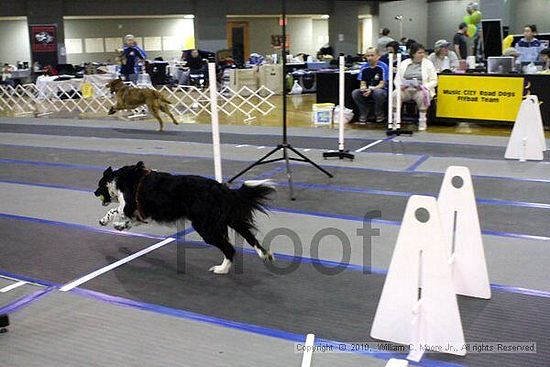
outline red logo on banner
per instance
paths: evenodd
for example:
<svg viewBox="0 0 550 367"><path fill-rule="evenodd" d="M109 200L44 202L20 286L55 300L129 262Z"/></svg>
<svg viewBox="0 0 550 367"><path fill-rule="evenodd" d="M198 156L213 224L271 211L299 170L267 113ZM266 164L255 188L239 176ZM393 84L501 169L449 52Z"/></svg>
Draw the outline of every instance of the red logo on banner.
<svg viewBox="0 0 550 367"><path fill-rule="evenodd" d="M45 26L30 26L31 44L32 51L36 53L46 53L56 52L57 50L56 25L47 25Z"/></svg>

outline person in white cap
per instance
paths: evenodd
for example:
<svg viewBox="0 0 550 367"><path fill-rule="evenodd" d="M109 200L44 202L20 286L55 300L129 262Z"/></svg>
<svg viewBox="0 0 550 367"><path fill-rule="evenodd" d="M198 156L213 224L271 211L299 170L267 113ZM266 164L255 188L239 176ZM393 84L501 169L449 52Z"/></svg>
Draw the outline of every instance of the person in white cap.
<svg viewBox="0 0 550 367"><path fill-rule="evenodd" d="M455 52L449 49L451 43L443 39L436 41L434 47L434 52L429 55L428 59L433 63L435 67L437 72L439 73L445 70L449 71L453 71L457 69L459 65L459 61L458 57Z"/></svg>

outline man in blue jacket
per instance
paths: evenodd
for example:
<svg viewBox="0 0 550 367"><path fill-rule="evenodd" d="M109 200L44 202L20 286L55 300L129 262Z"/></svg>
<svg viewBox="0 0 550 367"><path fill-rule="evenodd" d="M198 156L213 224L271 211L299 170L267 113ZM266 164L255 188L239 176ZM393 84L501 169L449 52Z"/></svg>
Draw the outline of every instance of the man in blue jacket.
<svg viewBox="0 0 550 367"><path fill-rule="evenodd" d="M124 79L124 80L131 81L135 83L137 80L137 75L140 71L140 62L144 62L147 57L147 55L144 50L140 48L137 44L134 36L130 34L126 35L124 39L125 43L122 53L122 63L120 72Z"/></svg>
<svg viewBox="0 0 550 367"><path fill-rule="evenodd" d="M534 62L539 61L539 53L545 48L542 44L535 36L537 33L537 29L536 25L528 25L524 27L524 37L517 42L515 46L520 55L518 60L523 63L528 62Z"/></svg>

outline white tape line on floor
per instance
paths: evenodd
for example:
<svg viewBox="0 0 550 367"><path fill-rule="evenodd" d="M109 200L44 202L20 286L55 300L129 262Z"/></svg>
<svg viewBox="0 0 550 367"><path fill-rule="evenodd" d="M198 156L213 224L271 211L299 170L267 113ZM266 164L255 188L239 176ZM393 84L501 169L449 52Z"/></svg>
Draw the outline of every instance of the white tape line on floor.
<svg viewBox="0 0 550 367"><path fill-rule="evenodd" d="M131 255L93 272L67 284L60 288L60 291L66 292L84 283L101 275L126 263L146 254L176 240L170 236L162 241L148 247Z"/></svg>
<svg viewBox="0 0 550 367"><path fill-rule="evenodd" d="M28 283L25 281L19 281L10 285L0 289L0 293L6 293L10 291L26 284Z"/></svg>

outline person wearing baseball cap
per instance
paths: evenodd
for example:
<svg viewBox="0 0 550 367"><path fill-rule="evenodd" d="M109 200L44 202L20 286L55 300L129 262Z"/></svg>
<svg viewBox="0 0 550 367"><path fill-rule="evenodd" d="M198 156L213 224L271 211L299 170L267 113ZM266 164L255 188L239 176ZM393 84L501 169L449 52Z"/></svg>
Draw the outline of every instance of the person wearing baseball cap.
<svg viewBox="0 0 550 367"><path fill-rule="evenodd" d="M433 63L435 67L437 72L439 73L445 70L449 71L453 71L457 69L459 65L459 61L458 57L454 51L449 50L451 43L443 39L436 41L434 47L434 52L429 55L428 59Z"/></svg>

